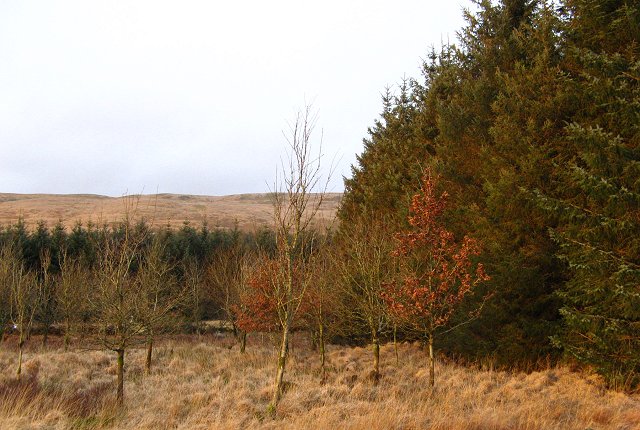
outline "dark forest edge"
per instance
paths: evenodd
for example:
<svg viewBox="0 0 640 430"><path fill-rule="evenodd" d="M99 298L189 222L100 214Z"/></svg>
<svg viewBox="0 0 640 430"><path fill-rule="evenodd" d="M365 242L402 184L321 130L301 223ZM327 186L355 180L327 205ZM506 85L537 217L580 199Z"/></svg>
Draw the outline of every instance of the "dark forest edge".
<svg viewBox="0 0 640 430"><path fill-rule="evenodd" d="M392 233L406 228L410 199L419 187L425 168L442 175L439 187L451 196L444 223L460 239L467 234L484 244L480 259L492 279L481 285L481 293L470 297L453 317L452 324L460 323L487 293L493 294L478 318L439 340L440 347L449 353L471 361L492 356L500 365L529 367L537 362L571 359L596 369L613 387L636 388L640 380L640 9L638 2L569 0L561 1L505 0L498 2L474 1L477 12L465 12L467 25L459 31L459 43L433 49L424 60L422 78L403 80L395 91L388 90L383 97L383 111L364 141L365 149L353 168L339 213L341 235L384 218Z"/></svg>

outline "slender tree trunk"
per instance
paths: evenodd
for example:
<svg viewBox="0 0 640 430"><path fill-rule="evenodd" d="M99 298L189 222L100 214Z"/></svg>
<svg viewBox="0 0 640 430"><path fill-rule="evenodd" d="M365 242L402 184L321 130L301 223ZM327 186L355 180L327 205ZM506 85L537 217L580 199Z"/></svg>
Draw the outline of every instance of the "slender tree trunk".
<svg viewBox="0 0 640 430"><path fill-rule="evenodd" d="M291 330L289 337L287 352L287 356L289 353L293 354L294 352L294 336L296 334L292 331Z"/></svg>
<svg viewBox="0 0 640 430"><path fill-rule="evenodd" d="M239 332L237 327L235 323L236 322L232 320L234 319L230 319L231 322L233 335L235 339L238 339L239 335Z"/></svg>
<svg viewBox="0 0 640 430"><path fill-rule="evenodd" d="M434 388L435 382L435 362L434 358L433 337L433 333L429 333L428 337L429 357L429 385Z"/></svg>
<svg viewBox="0 0 640 430"><path fill-rule="evenodd" d="M69 347L70 337L70 324L68 320L65 323L64 343L64 351L67 352Z"/></svg>
<svg viewBox="0 0 640 430"><path fill-rule="evenodd" d="M199 317L195 316L193 317L193 321L192 323L198 337L199 338L201 338L202 334L201 329L201 321Z"/></svg>
<svg viewBox="0 0 640 430"><path fill-rule="evenodd" d="M324 327L322 323L320 323L319 326L318 339L320 354L321 366L322 374L324 377L325 365L325 348L324 331Z"/></svg>
<svg viewBox="0 0 640 430"><path fill-rule="evenodd" d="M49 332L50 328L50 324L47 323L45 326L44 331L42 342L42 346L44 349L47 345Z"/></svg>
<svg viewBox="0 0 640 430"><path fill-rule="evenodd" d="M278 365L275 382L274 392L271 404L271 408L275 409L281 398L283 389L284 374L289 345L289 327L286 323L283 327L281 348L280 349L278 359Z"/></svg>
<svg viewBox="0 0 640 430"><path fill-rule="evenodd" d="M23 350L23 347L25 342L24 337L22 333L20 333L19 341L18 345L19 349L18 362L16 374L17 374L18 380L21 376L22 370Z"/></svg>
<svg viewBox="0 0 640 430"><path fill-rule="evenodd" d="M246 347L247 334L245 331L241 331L240 334L240 353L245 353Z"/></svg>
<svg viewBox="0 0 640 430"><path fill-rule="evenodd" d="M398 351L397 334L397 324L394 324L393 327L393 338L394 350L396 361L396 366L399 366L399 355Z"/></svg>
<svg viewBox="0 0 640 430"><path fill-rule="evenodd" d="M380 375L379 369L380 355L380 347L378 335L377 331L373 329L372 334L372 348L374 357L373 368L373 378L378 379Z"/></svg>
<svg viewBox="0 0 640 430"><path fill-rule="evenodd" d="M5 339L5 329L4 324L0 324L0 343L4 343Z"/></svg>
<svg viewBox="0 0 640 430"><path fill-rule="evenodd" d="M117 352L117 390L116 397L118 405L122 406L124 402L124 367L125 349L120 349L115 352Z"/></svg>
<svg viewBox="0 0 640 430"><path fill-rule="evenodd" d="M145 367L145 374L148 375L151 373L152 362L153 346L153 337L149 337L147 340L147 351Z"/></svg>
<svg viewBox="0 0 640 430"><path fill-rule="evenodd" d="M316 331L312 329L309 329L310 343L312 352L313 351L317 351L318 347L318 340Z"/></svg>

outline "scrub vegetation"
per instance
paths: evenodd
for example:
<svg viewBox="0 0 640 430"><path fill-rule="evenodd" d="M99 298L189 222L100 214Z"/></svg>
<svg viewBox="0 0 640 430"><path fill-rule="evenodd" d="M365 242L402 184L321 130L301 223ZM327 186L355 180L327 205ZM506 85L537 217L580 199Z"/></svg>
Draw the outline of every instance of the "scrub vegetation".
<svg viewBox="0 0 640 430"><path fill-rule="evenodd" d="M286 379L286 389L274 416L268 416L265 411L272 400L273 379L279 339L254 334L249 336L246 353L242 354L232 337L194 336L161 340L156 347L156 364L149 375L145 375L146 349L130 349L126 370L127 402L125 409L116 406L112 388L117 369L111 353L103 351L65 351L57 338L51 349L42 352L37 346L26 351L23 378L18 383L9 370L15 365L14 343L0 350L0 368L5 369L0 375L0 426L4 429L112 429L123 428L230 429L245 428L268 429L394 429L637 429L640 421L640 400L636 397L607 390L602 379L594 374L577 373L566 367L542 368L530 373L493 370L490 362L482 366L464 366L451 362L437 361L438 382L434 391L428 386L429 372L425 365L428 354L419 343L401 343L399 347L400 361L397 365L392 344L381 345L380 372L383 376L376 382L370 378L373 357L368 348L328 345L324 377L320 369L320 357L310 348L309 337L295 336Z"/></svg>

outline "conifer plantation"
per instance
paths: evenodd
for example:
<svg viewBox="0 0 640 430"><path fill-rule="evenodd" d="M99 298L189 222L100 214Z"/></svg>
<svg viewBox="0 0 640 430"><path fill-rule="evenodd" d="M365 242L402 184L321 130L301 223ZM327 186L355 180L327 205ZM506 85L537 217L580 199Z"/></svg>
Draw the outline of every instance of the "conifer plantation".
<svg viewBox="0 0 640 430"><path fill-rule="evenodd" d="M0 228L0 429L222 428L479 429L640 429L640 49L640 2L628 0L476 0L456 41L415 55L423 58L422 75L405 79L383 91L381 116L370 127L334 219L321 218L327 168L313 106L303 107L285 132L287 146L270 194L273 223L248 229L203 225L159 226L137 213L138 197L127 197L122 218L101 224L85 223L27 226L22 219Z"/></svg>

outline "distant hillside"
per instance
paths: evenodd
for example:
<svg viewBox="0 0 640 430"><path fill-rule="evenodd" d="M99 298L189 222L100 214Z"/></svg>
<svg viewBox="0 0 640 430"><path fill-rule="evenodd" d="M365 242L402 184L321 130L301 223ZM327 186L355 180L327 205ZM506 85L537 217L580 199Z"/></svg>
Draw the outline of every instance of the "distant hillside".
<svg viewBox="0 0 640 430"><path fill-rule="evenodd" d="M186 221L199 226L205 219L210 227L217 226L231 228L237 220L240 229L246 230L272 224L272 204L268 194L244 194L224 196L210 196L166 194L140 196L135 215L145 218L157 226L169 224L174 227L179 227ZM18 194L0 193L0 224L4 225L16 222L21 216L28 226L33 226L40 220L45 221L50 227L60 220L70 228L76 221L100 223L111 223L122 218L125 208L125 198L86 194ZM326 197L319 214L321 218L328 222L332 221L341 198L342 193L329 193Z"/></svg>

